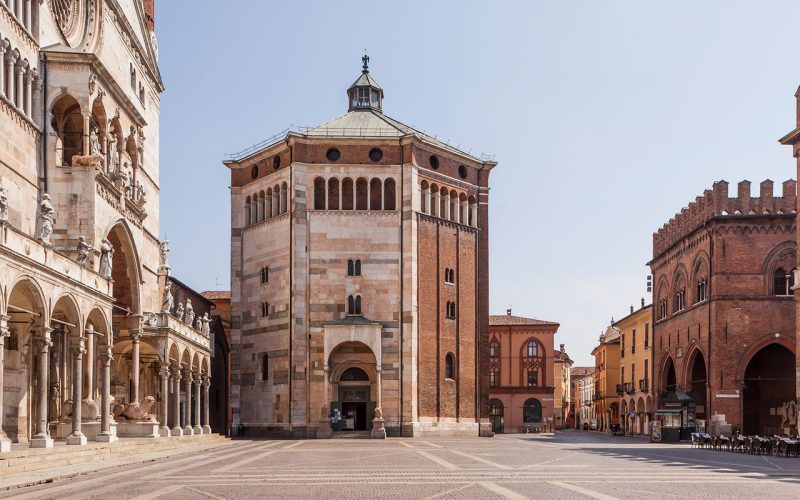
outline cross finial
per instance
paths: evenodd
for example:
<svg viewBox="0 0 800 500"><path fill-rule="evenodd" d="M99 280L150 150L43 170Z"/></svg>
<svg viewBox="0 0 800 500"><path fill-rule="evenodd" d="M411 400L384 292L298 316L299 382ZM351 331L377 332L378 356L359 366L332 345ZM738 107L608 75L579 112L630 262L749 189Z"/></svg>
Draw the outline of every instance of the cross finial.
<svg viewBox="0 0 800 500"><path fill-rule="evenodd" d="M365 48L365 53L363 57L362 58L363 65L361 70L365 73L369 73L368 69L369 57L366 52Z"/></svg>

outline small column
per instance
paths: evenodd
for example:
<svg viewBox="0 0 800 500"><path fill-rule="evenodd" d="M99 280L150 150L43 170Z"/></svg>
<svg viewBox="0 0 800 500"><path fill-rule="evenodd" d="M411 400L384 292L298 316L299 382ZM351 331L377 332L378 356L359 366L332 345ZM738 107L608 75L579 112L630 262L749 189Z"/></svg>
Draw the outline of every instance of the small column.
<svg viewBox="0 0 800 500"><path fill-rule="evenodd" d="M85 352L85 337L79 334L70 339L72 359L72 372L71 376L73 405L72 406L72 431L66 440L66 445L85 445L87 442L86 436L81 432L82 414L82 393L83 355Z"/></svg>
<svg viewBox="0 0 800 500"><path fill-rule="evenodd" d="M192 374L189 368L184 369L183 377L185 381L185 405L183 429L185 435L193 435L194 433L191 423L192 411L191 405L192 385Z"/></svg>
<svg viewBox="0 0 800 500"><path fill-rule="evenodd" d="M85 113L83 119L84 117L83 130L83 155L87 156L91 154L90 147L90 124L91 114L89 113ZM138 401L138 396L137 398L133 401ZM136 185L133 182L132 185ZM138 339L136 342L138 343Z"/></svg>
<svg viewBox="0 0 800 500"><path fill-rule="evenodd" d="M15 98L14 103L18 110L23 111L24 89L23 76L27 67L27 61L21 61L16 65L15 70L16 77L15 90Z"/></svg>
<svg viewBox="0 0 800 500"><path fill-rule="evenodd" d="M173 427L170 432L172 436L183 436L183 431L180 420L180 382L181 378L179 365L175 367L173 367L173 391L174 395L173 412Z"/></svg>
<svg viewBox="0 0 800 500"><path fill-rule="evenodd" d="M4 40L0 40L0 95L7 96L6 87L6 73L5 54L9 46L9 42Z"/></svg>
<svg viewBox="0 0 800 500"><path fill-rule="evenodd" d="M441 217L440 210L440 194L438 190L433 193L432 205L433 203L432 209L430 213L434 216Z"/></svg>
<svg viewBox="0 0 800 500"><path fill-rule="evenodd" d="M194 424L193 429L194 433L198 435L203 434L203 429L201 425L201 386L201 373L195 373L193 379L194 380L195 396Z"/></svg>
<svg viewBox="0 0 800 500"><path fill-rule="evenodd" d="M170 437L171 435L168 419L169 395L169 381L170 371L168 363L162 363L160 367L161 385L161 418L160 437Z"/></svg>
<svg viewBox="0 0 800 500"><path fill-rule="evenodd" d="M110 364L113 359L112 348L111 344L105 344L100 351L100 359L102 364L101 383L101 430L96 439L99 442L114 442L118 440L116 433L111 430L112 419L110 405L111 405L110 386Z"/></svg>
<svg viewBox="0 0 800 500"><path fill-rule="evenodd" d="M35 333L34 343L38 353L38 375L36 401L37 418L35 424L35 433L30 440L30 448L53 448L53 439L49 436L48 421L48 415L49 385L48 381L49 357L49 349L52 344L50 335L53 329L49 327L40 327L38 332Z"/></svg>
<svg viewBox="0 0 800 500"><path fill-rule="evenodd" d="M139 401L139 376L140 354L140 343L141 333L137 330L131 330L130 334L132 342L132 349L131 378L132 386L131 403Z"/></svg>
<svg viewBox="0 0 800 500"><path fill-rule="evenodd" d="M32 31L32 15L31 4L32 0L24 0L24 16L23 23L28 31Z"/></svg>
<svg viewBox="0 0 800 500"><path fill-rule="evenodd" d="M478 227L478 209L477 211L478 206L476 202L475 204L471 205L470 210L471 222L469 225L473 227Z"/></svg>
<svg viewBox="0 0 800 500"><path fill-rule="evenodd" d="M32 96L32 82L33 76L31 70L25 72L24 79L24 92L23 107L23 111L26 116L31 117L32 104L31 100Z"/></svg>
<svg viewBox="0 0 800 500"><path fill-rule="evenodd" d="M377 376L376 381L376 405L375 414L372 423L372 429L370 435L371 438L378 439L386 439L385 422L382 416L382 410L381 405L382 401L381 390L382 390L381 383L381 368L379 364L376 369Z"/></svg>
<svg viewBox="0 0 800 500"><path fill-rule="evenodd" d="M8 327L8 322L10 318L8 315L0 315L0 452L10 452L11 448L11 441L7 436L3 428L4 406L4 345L6 337L10 336L10 331Z"/></svg>
<svg viewBox="0 0 800 500"><path fill-rule="evenodd" d="M14 81L14 70L16 61L19 57L19 53L16 49L9 54L6 63L6 96L9 101L13 104L15 102Z"/></svg>
<svg viewBox="0 0 800 500"><path fill-rule="evenodd" d="M85 386L86 390L84 397L91 400L95 400L95 376L94 372L95 354L95 344L96 338L94 330L94 326L90 323L85 331L86 339L86 356L85 379Z"/></svg>
<svg viewBox="0 0 800 500"><path fill-rule="evenodd" d="M202 429L204 434L211 434L210 419L210 409L209 392L211 381L211 377L208 375L203 375L203 416L204 414L203 422L204 424Z"/></svg>

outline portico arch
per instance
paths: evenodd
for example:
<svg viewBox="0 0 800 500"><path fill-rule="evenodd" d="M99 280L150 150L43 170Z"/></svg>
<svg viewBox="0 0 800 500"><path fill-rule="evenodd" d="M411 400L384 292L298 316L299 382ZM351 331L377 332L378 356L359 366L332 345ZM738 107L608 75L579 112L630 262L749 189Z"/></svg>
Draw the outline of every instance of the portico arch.
<svg viewBox="0 0 800 500"><path fill-rule="evenodd" d="M124 309L130 310L130 314L138 315L142 313L140 302L141 269L140 265L139 254L135 245L135 240L127 222L123 219L118 219L110 225L105 237L111 244L113 248L112 264L113 294L116 301L113 316L114 327L121 327L120 318L128 315Z"/></svg>
<svg viewBox="0 0 800 500"><path fill-rule="evenodd" d="M685 378L685 385L688 390L688 395L692 397L697 403L695 411L695 415L697 419L706 419L707 411L706 407L707 403L707 369L704 355L701 349L695 345L687 358Z"/></svg>
<svg viewBox="0 0 800 500"><path fill-rule="evenodd" d="M355 341L347 341L336 346L330 354L328 361L331 382L330 405L331 414L335 417L334 430L347 431L362 431L370 429L375 409L380 403L380 376L376 357L372 349L363 342Z"/></svg>
<svg viewBox="0 0 800 500"><path fill-rule="evenodd" d="M758 350L748 361L744 373L743 380L744 384L742 401L743 429L744 434L763 434L770 435L783 433L780 428L781 418L776 412L770 410L795 399L794 389L795 375L795 356L791 349L777 342L772 342Z"/></svg>

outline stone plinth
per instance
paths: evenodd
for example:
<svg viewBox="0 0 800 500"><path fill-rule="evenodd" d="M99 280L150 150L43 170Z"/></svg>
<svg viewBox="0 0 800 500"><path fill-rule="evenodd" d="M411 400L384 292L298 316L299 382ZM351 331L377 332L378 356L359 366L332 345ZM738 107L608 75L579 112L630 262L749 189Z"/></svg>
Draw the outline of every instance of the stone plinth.
<svg viewBox="0 0 800 500"><path fill-rule="evenodd" d="M10 452L11 450L11 440L8 438L4 436L0 436L0 453L6 452Z"/></svg>
<svg viewBox="0 0 800 500"><path fill-rule="evenodd" d="M322 419L319 423L316 434L316 439L327 439L332 438L333 433L328 419Z"/></svg>
<svg viewBox="0 0 800 500"><path fill-rule="evenodd" d="M81 425L81 431L88 441L99 441L98 437L101 431L101 426L99 421L83 421ZM51 432L56 439L64 439L68 438L72 431L71 422L60 422L51 427ZM116 436L117 432L117 423L110 423L110 431L111 435Z"/></svg>
<svg viewBox="0 0 800 500"><path fill-rule="evenodd" d="M372 420L372 425L373 423L372 429L370 433L370 437L374 439L386 439L386 431L384 427L385 421L381 418L376 418Z"/></svg>
<svg viewBox="0 0 800 500"><path fill-rule="evenodd" d="M33 436L30 441L30 448L52 448L54 443L53 439L49 436Z"/></svg>
<svg viewBox="0 0 800 500"><path fill-rule="evenodd" d="M160 438L159 423L154 421L140 421L122 420L117 422L117 434L121 437L145 437Z"/></svg>

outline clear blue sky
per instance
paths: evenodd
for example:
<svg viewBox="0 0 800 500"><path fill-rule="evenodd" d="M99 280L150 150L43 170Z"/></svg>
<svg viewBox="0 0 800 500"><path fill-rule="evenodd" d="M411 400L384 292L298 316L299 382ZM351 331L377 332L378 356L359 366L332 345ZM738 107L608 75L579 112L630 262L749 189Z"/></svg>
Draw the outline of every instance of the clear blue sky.
<svg viewBox="0 0 800 500"><path fill-rule="evenodd" d="M161 71L167 88L161 100L161 231L171 239L171 262L175 275L197 289L229 288L229 173L221 163L225 153L238 151L292 125L313 126L346 112L345 88L358 76L364 48L368 49L372 74L385 90L384 111L392 117L449 140L474 153L494 153L499 163L491 179L491 312L502 314L511 305L515 314L561 322L555 344L564 343L576 364L592 364L590 350L611 317L620 318L644 295L654 231L716 180L751 180L757 194L759 181L770 177L777 184L796 175L790 149L776 141L794 126L794 93L800 81L800 70L795 62L800 2L675 1L671 2L549 1L492 2L454 1L395 2L261 1L190 2L156 1Z"/></svg>

